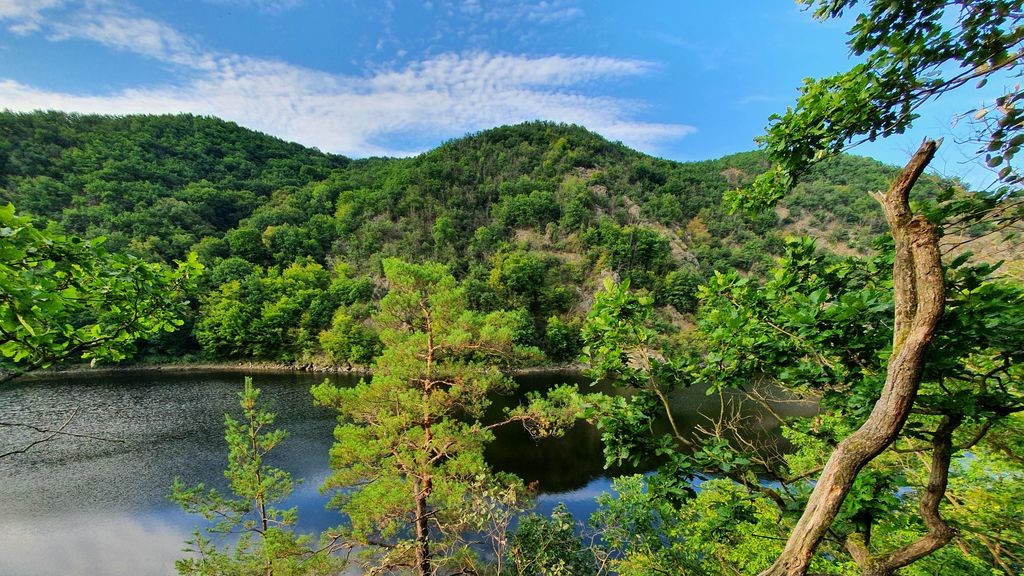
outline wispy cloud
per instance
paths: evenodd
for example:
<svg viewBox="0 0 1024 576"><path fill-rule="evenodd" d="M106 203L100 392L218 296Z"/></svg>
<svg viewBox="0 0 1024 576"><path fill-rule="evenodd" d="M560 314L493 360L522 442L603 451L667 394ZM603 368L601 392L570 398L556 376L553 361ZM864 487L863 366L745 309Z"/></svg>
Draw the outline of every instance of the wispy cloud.
<svg viewBox="0 0 1024 576"><path fill-rule="evenodd" d="M456 90L462 92L501 91L516 87L541 86L568 86L594 80L644 74L653 67L650 63L638 60L592 57L571 57L557 56L533 58L521 56L478 53L474 54L446 54L423 62L415 63L402 71L380 73L370 83L373 89L384 90L417 91L439 89Z"/></svg>
<svg viewBox="0 0 1024 576"><path fill-rule="evenodd" d="M41 32L51 41L84 40L96 42L113 49L132 52L164 62L200 69L212 69L212 55L204 53L199 44L165 24L139 14L126 4L109 0L90 0L86 2L71 2L64 0L0 0L0 21L12 31L22 34Z"/></svg>
<svg viewBox="0 0 1024 576"><path fill-rule="evenodd" d="M276 14L296 8L304 4L305 0L204 0L212 4L237 6L249 9L254 9L260 12L268 14Z"/></svg>
<svg viewBox="0 0 1024 576"><path fill-rule="evenodd" d="M49 27L49 36L51 40L83 39L93 41L115 49L133 52L162 61L197 68L210 69L213 65L210 56L203 53L197 44L168 26L150 19L106 11L79 11L72 22L54 22Z"/></svg>
<svg viewBox="0 0 1024 576"><path fill-rule="evenodd" d="M771 96L763 94L750 94L739 99L736 103L736 107L745 107L753 104L766 103L783 103L788 102L786 98L779 96Z"/></svg>
<svg viewBox="0 0 1024 576"><path fill-rule="evenodd" d="M485 20L506 22L520 20L543 25L562 23L582 17L584 13L577 0L504 0L488 3L488 9L483 13ZM478 13L480 4L477 0L464 0L463 6L476 6Z"/></svg>
<svg viewBox="0 0 1024 576"><path fill-rule="evenodd" d="M204 51L196 41L159 22L137 15L115 12L109 4L89 5L72 24L46 23L45 7L7 20L33 20L48 37L88 39L119 50L130 50L178 68L180 81L172 85L140 87L107 94L80 94L45 90L8 79L0 79L0 103L12 110L54 109L107 114L187 112L221 117L287 139L352 156L399 155L421 151L390 147L389 142L432 142L501 124L541 119L579 124L643 150L655 152L660 145L682 137L696 130L687 125L650 123L636 119L636 111L643 108L642 102L587 94L596 85L641 76L656 68L651 63L638 60L587 56L555 56L537 57L481 52L444 54L392 68L354 76L331 74L278 61Z"/></svg>
<svg viewBox="0 0 1024 576"><path fill-rule="evenodd" d="M62 4L62 0L0 0L0 22L7 22L8 29L14 33L25 34L39 30L44 20L43 12L58 6Z"/></svg>
<svg viewBox="0 0 1024 576"><path fill-rule="evenodd" d="M651 38L674 48L681 49L692 54L696 61L700 63L701 67L706 70L716 70L722 65L722 61L725 55L724 49L720 47L711 47L698 44L678 35L661 32L654 32L650 34Z"/></svg>

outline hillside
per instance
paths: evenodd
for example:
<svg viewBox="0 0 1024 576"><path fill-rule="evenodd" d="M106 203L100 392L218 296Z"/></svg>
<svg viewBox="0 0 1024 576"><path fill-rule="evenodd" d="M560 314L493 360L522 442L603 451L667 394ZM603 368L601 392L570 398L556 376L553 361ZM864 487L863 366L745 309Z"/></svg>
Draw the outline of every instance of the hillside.
<svg viewBox="0 0 1024 576"><path fill-rule="evenodd" d="M865 158L845 156L818 168L779 211L754 217L728 214L721 203L725 191L743 185L767 166L759 152L748 152L704 162L680 163L649 157L578 127L539 122L496 128L449 142L415 158L350 160L294 145L216 119L187 116L96 117L54 113L4 114L0 114L0 199L87 237L107 236L107 247L167 262L194 249L207 267L188 334L150 343L149 351L173 355L201 352L206 357L294 361L363 362L374 352L375 337L365 322L379 294L380 259L388 256L445 262L467 285L472 306L483 310L508 308L520 310L520 340L538 345L557 361L575 356L577 326L603 276L612 275L652 292L670 320L678 322L694 309L694 288L715 269L735 268L757 276L782 249L785 235L806 232L819 238L819 245L842 254L862 253L885 227L878 209L864 191L882 189L896 169ZM922 187L928 196L949 185L932 178Z"/></svg>
<svg viewBox="0 0 1024 576"><path fill-rule="evenodd" d="M108 117L49 112L28 114L0 113L0 200L13 202L20 210L57 220L71 231L90 237L105 235L112 250L128 250L158 259L181 258L191 245L205 236L220 236L273 194L325 178L332 170L347 165L348 159L326 154L242 128L221 120L187 115Z"/></svg>

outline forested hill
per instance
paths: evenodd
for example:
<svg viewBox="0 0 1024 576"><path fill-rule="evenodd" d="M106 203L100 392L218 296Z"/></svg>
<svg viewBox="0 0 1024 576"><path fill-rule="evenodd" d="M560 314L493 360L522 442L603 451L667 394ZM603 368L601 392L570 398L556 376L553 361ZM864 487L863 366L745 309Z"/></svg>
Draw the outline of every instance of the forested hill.
<svg viewBox="0 0 1024 576"><path fill-rule="evenodd" d="M191 116L86 116L52 113L0 114L0 200L86 237L106 236L108 248L166 262L196 250L206 267L190 332L150 346L174 355L197 351L214 358L252 357L286 361L365 361L376 345L371 327L365 322L381 292L379 260L388 256L445 262L466 284L473 307L518 309L522 320L520 341L536 344L557 360L571 358L578 343L576 327L602 277L613 275L651 292L670 320L693 310L695 287L715 269L735 268L757 275L783 248L783 237L797 231L819 236L819 246L845 253L863 251L884 226L880 212L865 191L884 189L895 169L865 158L846 156L816 170L780 210L753 218L728 215L722 204L723 192L745 184L767 166L758 152L743 153L711 161L680 163L649 157L578 127L539 122L497 128L449 142L416 158L351 160L292 144L215 119ZM924 186L933 192L945 184L933 179Z"/></svg>
<svg viewBox="0 0 1024 576"><path fill-rule="evenodd" d="M321 180L348 163L346 158L325 154L216 119L185 115L108 117L49 112L28 114L0 113L0 197L22 210L58 220L70 230L87 236L106 235L109 247L136 251L165 259L181 257L194 242L205 236L221 236L275 193Z"/></svg>

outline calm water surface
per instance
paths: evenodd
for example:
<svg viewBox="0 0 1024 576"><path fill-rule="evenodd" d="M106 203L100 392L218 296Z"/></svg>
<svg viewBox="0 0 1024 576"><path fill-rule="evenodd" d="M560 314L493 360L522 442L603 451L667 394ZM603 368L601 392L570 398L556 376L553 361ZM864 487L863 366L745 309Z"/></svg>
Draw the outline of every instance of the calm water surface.
<svg viewBox="0 0 1024 576"><path fill-rule="evenodd" d="M66 431L118 440L104 441L65 437L33 447L29 452L0 460L0 573L6 576L174 575L173 563L201 518L184 513L166 498L174 478L223 488L227 449L223 436L224 413L236 414L244 373L151 371L106 373L24 380L0 389L0 422L16 422L56 429L73 411L77 411ZM292 373L254 373L253 378L269 408L278 414L277 423L291 434L274 453L271 463L302 479L288 505L298 505L301 531L318 532L340 523L338 512L325 509L326 498L317 489L326 474L335 413L313 406L309 388L326 377L322 374ZM597 431L581 424L564 439L535 442L521 429L505 429L487 454L494 467L516 473L541 489L540 508L547 511L561 500L581 519L593 508L593 498L609 488ZM715 401L697 390L676 400L685 426L693 423L701 406L717 410ZM19 448L39 437L22 430L0 427L0 453ZM542 388L567 378L544 375L523 381L523 388ZM353 384L355 380L345 375L329 375L338 384Z"/></svg>

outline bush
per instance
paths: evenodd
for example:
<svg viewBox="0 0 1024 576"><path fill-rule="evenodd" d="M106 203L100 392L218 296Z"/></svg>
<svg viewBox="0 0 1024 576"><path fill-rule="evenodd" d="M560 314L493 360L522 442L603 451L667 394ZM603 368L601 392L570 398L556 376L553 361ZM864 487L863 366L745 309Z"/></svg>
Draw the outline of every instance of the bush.
<svg viewBox="0 0 1024 576"><path fill-rule="evenodd" d="M704 277L695 269L689 267L669 273L666 277L658 296L660 302L671 305L678 311L682 313L691 313L695 311L698 303L697 292L698 287L704 282Z"/></svg>
<svg viewBox="0 0 1024 576"><path fill-rule="evenodd" d="M546 351L551 359L559 361L573 361L579 356L583 343L579 324L574 322L570 323L563 321L556 316L552 316L547 321L545 331L545 339Z"/></svg>
<svg viewBox="0 0 1024 576"><path fill-rule="evenodd" d="M521 519L519 525L512 538L507 554L507 562L514 567L515 574L535 574L555 576L587 576L597 574L597 564L593 553L575 533L575 524L572 516L566 509L564 504L558 504L552 512L549 519L534 513Z"/></svg>

